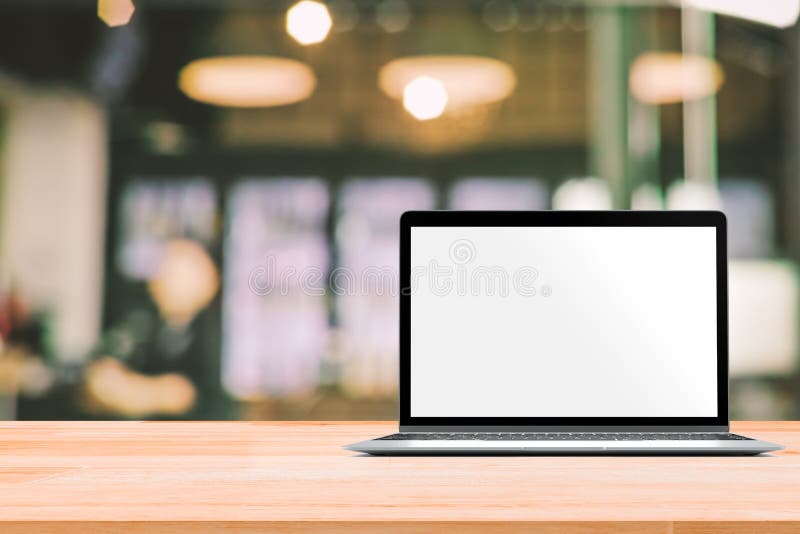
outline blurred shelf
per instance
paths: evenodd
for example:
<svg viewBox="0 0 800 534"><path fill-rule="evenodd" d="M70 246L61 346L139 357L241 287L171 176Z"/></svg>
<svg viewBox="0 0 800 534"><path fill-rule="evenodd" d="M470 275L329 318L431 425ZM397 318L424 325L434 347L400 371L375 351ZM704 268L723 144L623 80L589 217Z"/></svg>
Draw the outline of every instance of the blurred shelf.
<svg viewBox="0 0 800 534"><path fill-rule="evenodd" d="M239 419L269 421L288 420L307 421L311 420L324 421L336 421L349 420L358 421L397 420L399 411L397 397L387 398L349 398L337 392L324 392L308 398L243 401Z"/></svg>

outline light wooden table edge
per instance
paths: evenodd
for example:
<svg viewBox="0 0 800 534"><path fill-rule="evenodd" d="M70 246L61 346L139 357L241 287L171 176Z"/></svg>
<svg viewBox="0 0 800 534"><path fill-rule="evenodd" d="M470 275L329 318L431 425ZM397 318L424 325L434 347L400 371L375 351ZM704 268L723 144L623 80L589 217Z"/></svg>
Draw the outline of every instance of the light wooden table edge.
<svg viewBox="0 0 800 534"><path fill-rule="evenodd" d="M796 513L786 514L798 502L794 499L783 502L778 518L790 516L788 520L770 520L768 514L752 513L735 521L725 521L725 513L711 517L722 517L724 521L661 518L657 516L649 520L618 520L612 516L609 520L587 520L568 515L553 514L546 520L525 519L518 521L463 519L456 515L457 520L419 519L408 520L397 516L383 520L341 518L319 519L301 519L271 520L269 515L261 515L255 520L236 521L236 502L231 513L220 516L205 514L210 520L197 519L197 516L167 515L151 521L138 519L137 515L127 515L127 519L115 521L113 514L106 514L94 521L91 515L72 521L38 520L33 501L23 505L32 513L32 520L17 520L10 512L5 520L0 506L0 531L4 534L77 532L89 534L162 532L167 533L255 532L308 534L322 532L363 534L374 532L397 534L440 532L447 534L472 534L480 532L502 534L531 533L612 533L631 534L648 532L690 534L719 534L730 532L777 534L800 533L800 521ZM785 432L796 435L800 427L797 422L735 422L732 431L756 437L763 432L773 440L780 441L779 435ZM396 423L378 422L291 422L239 422L222 424L284 427L305 426L333 427L341 425L375 427L364 431L368 433ZM20 428L45 426L62 432L71 429L75 423L31 423L10 426ZM123 422L109 425L123 429L134 426L161 426L167 429L176 425L172 422ZM109 423L77 423L88 428L93 432ZM797 458L800 449L794 445L793 449L779 453ZM208 422L186 422L187 426L206 426ZM37 437L39 441L50 438L45 434Z"/></svg>
<svg viewBox="0 0 800 534"><path fill-rule="evenodd" d="M83 534L108 534L122 532L138 533L153 532L170 534L185 533L286 533L311 534L319 532L332 533L365 534L369 533L412 534L431 532L450 534L516 534L520 533L569 534L585 533L616 534L660 533L669 534L714 534L731 533L786 534L800 532L800 521L630 521L513 521L507 522L485 521L463 522L441 521L359 521L355 522L331 521L194 521L61 521L18 521L4 522L0 517L0 525L4 534L33 533L79 532Z"/></svg>

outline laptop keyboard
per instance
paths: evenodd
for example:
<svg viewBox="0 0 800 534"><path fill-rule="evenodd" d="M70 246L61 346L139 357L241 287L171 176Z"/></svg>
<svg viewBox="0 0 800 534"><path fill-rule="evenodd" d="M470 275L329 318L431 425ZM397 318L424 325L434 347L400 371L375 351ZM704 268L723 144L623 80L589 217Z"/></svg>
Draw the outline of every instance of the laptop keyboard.
<svg viewBox="0 0 800 534"><path fill-rule="evenodd" d="M499 433L479 432L477 433L398 433L378 438L380 440L466 440L494 441L634 441L691 440L750 440L751 438L729 433L668 432L650 432L640 433L626 432L622 433L604 432L516 432Z"/></svg>

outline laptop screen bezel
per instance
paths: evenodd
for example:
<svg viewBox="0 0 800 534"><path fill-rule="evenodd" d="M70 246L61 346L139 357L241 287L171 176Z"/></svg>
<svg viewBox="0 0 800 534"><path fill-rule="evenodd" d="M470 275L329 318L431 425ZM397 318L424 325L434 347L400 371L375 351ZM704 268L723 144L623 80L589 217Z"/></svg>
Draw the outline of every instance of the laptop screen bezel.
<svg viewBox="0 0 800 534"><path fill-rule="evenodd" d="M665 430L727 430L729 424L728 399L728 303L726 219L723 213L715 211L567 211L508 212L489 211L412 211L402 214L400 221L400 264L399 275L400 332L399 417L401 430L582 430L618 429ZM712 227L716 229L717 334L717 417L411 417L411 291L411 227L469 227Z"/></svg>

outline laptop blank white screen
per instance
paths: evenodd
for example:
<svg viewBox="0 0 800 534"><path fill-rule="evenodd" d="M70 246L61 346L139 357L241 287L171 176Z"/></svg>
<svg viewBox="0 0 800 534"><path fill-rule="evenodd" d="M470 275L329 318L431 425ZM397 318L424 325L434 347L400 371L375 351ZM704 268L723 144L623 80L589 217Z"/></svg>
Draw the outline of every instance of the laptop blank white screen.
<svg viewBox="0 0 800 534"><path fill-rule="evenodd" d="M717 417L716 243L714 227L411 227L411 279L410 400L412 417Z"/></svg>

